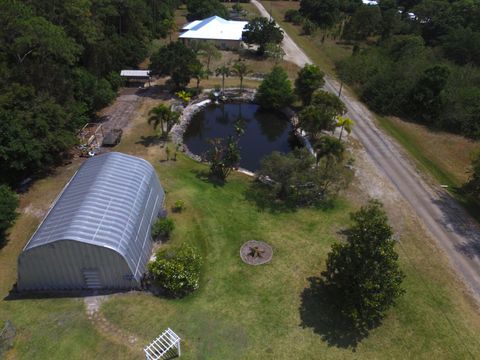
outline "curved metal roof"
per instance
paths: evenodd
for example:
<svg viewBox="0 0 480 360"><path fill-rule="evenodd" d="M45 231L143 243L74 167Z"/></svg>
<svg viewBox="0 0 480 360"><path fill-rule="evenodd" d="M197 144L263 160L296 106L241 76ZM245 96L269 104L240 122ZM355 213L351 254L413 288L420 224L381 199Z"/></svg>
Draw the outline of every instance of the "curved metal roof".
<svg viewBox="0 0 480 360"><path fill-rule="evenodd" d="M45 218L25 247L24 251L40 246L63 240L73 240L111 249L121 254L127 262L134 275L150 255L145 253L146 248L148 252L151 246L145 246L145 242L150 240L150 227L152 220L156 217L163 202L164 194L153 167L146 160L120 153L112 152L88 159L80 168L63 190Z"/></svg>

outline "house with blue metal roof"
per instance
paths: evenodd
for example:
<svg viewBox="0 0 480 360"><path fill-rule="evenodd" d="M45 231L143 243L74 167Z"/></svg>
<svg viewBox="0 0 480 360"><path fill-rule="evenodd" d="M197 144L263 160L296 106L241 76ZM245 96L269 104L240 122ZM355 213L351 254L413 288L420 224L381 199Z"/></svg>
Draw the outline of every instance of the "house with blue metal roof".
<svg viewBox="0 0 480 360"><path fill-rule="evenodd" d="M245 21L240 21L226 20L218 16L213 16L206 19L194 21L185 25L182 29L182 33L178 38L187 45L192 40L203 41L213 41L220 49L238 49L241 45L243 29L249 23Z"/></svg>

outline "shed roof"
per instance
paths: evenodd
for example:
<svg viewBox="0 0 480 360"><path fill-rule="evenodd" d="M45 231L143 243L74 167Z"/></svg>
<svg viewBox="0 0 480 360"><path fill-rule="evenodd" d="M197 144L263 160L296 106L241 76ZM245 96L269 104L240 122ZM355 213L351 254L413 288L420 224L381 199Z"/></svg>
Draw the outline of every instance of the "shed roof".
<svg viewBox="0 0 480 360"><path fill-rule="evenodd" d="M148 70L121 70L120 76L125 77L147 77L147 79L150 75L150 71Z"/></svg>
<svg viewBox="0 0 480 360"><path fill-rule="evenodd" d="M84 163L65 187L51 208L44 220L25 247L24 251L40 246L63 240L72 240L108 248L120 253L125 259L135 274L138 266L138 259L144 255L141 251L145 242L146 234L140 234L141 225L146 221L150 225L153 217L157 215L154 209L158 210L163 200L163 192L153 167L146 161L140 158L115 152L111 152L91 158ZM151 208L150 213L145 208L148 203Z"/></svg>
<svg viewBox="0 0 480 360"><path fill-rule="evenodd" d="M218 16L214 16L200 21L198 20L190 23L183 27L184 30L188 30L179 36L179 38L199 39L222 40L241 40L244 27L249 23L245 21L236 21L226 20Z"/></svg>

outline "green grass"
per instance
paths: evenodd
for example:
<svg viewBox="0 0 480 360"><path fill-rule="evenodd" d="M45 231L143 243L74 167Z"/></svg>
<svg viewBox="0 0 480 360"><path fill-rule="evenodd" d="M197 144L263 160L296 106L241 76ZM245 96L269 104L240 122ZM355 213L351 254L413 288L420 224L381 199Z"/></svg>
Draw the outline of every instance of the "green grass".
<svg viewBox="0 0 480 360"><path fill-rule="evenodd" d="M323 269L331 244L339 240L339 231L348 224L348 212L357 208L350 196L344 195L332 209L323 211L311 209L285 213L262 212L244 198L251 179L243 175L234 173L225 186L217 187L201 178L206 167L180 155L177 161L162 162L166 153L158 146L143 146L139 140L154 134L145 119L149 109L159 101L145 98L137 117L127 130L117 150L144 157L153 164L167 193L167 207L182 198L186 204L185 212L170 214L177 224L172 238L165 246L188 242L199 248L205 259L200 289L189 297L179 300L167 300L140 292L115 295L102 306L102 313L117 327L138 337L140 346L149 342L168 326L174 329L182 338L183 357L187 359L306 359L317 358L340 359L404 358L429 359L476 358L480 353L480 346L477 335L480 329L480 318L476 309L452 273L445 257L423 234L414 219L402 216L401 237L398 249L406 276L405 284L406 294L389 313L383 324L359 344L356 350L335 345L338 339L321 319L329 316L310 295L308 278L319 274ZM10 319L18 329L14 349L9 352L7 359L37 358L41 359L142 358L141 350L134 354L124 346L109 341L92 326L86 316L82 299L65 299L5 300L0 301L0 320ZM56 174L37 183L22 199L20 218L12 229L9 244L0 250L1 291L4 298L16 280L16 257L42 217L30 215L39 209L45 210L78 166L76 162L68 167L59 169ZM265 240L274 247L273 262L263 266L253 267L242 264L238 252L242 243L251 239Z"/></svg>
<svg viewBox="0 0 480 360"><path fill-rule="evenodd" d="M184 355L186 359L280 359L325 357L333 359L410 358L468 358L472 354L480 355L480 345L476 338L480 320L474 307L462 292L462 288L451 273L444 257L429 241L425 241L414 219L404 219L400 251L402 268L407 276L405 283L406 294L389 314L383 325L372 332L354 351L333 345L335 341L325 341L331 330L315 317L329 317L307 297L307 306L302 306L302 299L308 295L309 277L318 276L323 268L331 244L339 239L338 233L348 222L348 212L355 208L347 198L341 198L332 209L325 211L311 209L285 213L262 212L244 198L251 179L235 173L225 186L217 187L199 177L206 167L180 155L176 162L158 162L165 156L160 148L144 148L136 144L138 137L151 135L151 130L142 122L123 140L120 149L147 158L154 164L167 191L167 205L171 206L178 199L185 200L187 208L182 214L170 214L177 224L172 238L166 246L187 242L196 246L202 251L205 261L200 290L188 297L180 300L168 300L141 293L117 295L102 306L103 314L112 322L147 342L167 327L172 327L184 340ZM242 243L252 238L266 241L274 247L273 261L266 266L251 267L241 263L239 249Z"/></svg>
<svg viewBox="0 0 480 360"><path fill-rule="evenodd" d="M407 124L401 122L401 120L394 121L389 118L377 116L378 122L381 128L400 143L416 162L420 169L432 175L439 184L446 185L450 194L456 198L473 218L480 222L480 204L477 200L465 193L462 189L465 179L466 170L469 164L465 159L465 151L467 151L467 158L469 153L473 148L478 147L478 143L473 145L471 141L467 140L452 152L443 151L441 147L431 152L425 146L425 142L435 134L426 128L421 132L416 129L410 129ZM451 169L445 165L444 160L447 156L451 158L451 162L457 160L463 162L463 174L458 173L462 170ZM448 141L448 134L445 134L445 141ZM450 136L455 137L455 135Z"/></svg>

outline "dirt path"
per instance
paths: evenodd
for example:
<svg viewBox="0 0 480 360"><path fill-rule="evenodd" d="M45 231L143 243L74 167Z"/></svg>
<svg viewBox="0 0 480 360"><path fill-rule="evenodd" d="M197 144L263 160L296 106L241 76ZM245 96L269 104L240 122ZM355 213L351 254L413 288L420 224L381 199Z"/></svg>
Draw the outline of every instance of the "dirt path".
<svg viewBox="0 0 480 360"><path fill-rule="evenodd" d="M102 303L108 299L108 295L100 295L96 296L88 296L83 299L86 307L87 316L99 333L107 339L114 343L127 348L132 352L132 357L137 358L142 352L142 346L140 345L137 337L117 327L108 321L101 313L100 308Z"/></svg>
<svg viewBox="0 0 480 360"><path fill-rule="evenodd" d="M444 190L424 180L403 150L397 143L378 129L375 123L375 116L368 109L346 90L342 93L342 98L348 108L348 114L356 123L352 134L363 145L365 158L373 165L376 171L365 174L365 169L359 168L360 180L370 196L378 197L392 204L398 201L398 206L403 206L401 202L406 201L421 220L432 236L447 255L453 266L463 278L477 300L480 301L480 230L477 224L453 198ZM285 37L283 43L285 54L285 59L291 61L300 66L313 63L285 31ZM325 89L338 94L339 84L327 75ZM265 8L257 0L251 0L263 16L270 17Z"/></svg>

